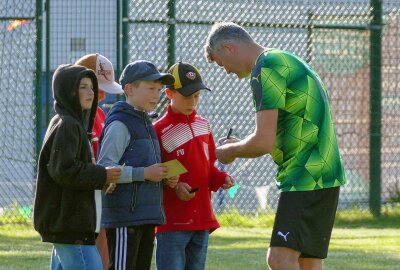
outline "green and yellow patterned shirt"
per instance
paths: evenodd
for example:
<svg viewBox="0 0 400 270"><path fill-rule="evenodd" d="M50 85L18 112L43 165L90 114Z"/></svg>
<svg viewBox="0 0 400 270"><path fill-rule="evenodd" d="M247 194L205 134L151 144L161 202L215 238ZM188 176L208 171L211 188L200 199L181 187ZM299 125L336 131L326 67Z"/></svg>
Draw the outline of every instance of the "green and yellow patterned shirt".
<svg viewBox="0 0 400 270"><path fill-rule="evenodd" d="M271 49L261 54L258 58L251 74L251 86L253 93L254 104L256 111L274 109L279 109L275 148L271 154L273 159L278 166L278 172L276 178L277 185L281 191L307 191L340 186L345 183L345 176L336 138L327 92L317 73L304 61L291 53L275 49Z"/></svg>

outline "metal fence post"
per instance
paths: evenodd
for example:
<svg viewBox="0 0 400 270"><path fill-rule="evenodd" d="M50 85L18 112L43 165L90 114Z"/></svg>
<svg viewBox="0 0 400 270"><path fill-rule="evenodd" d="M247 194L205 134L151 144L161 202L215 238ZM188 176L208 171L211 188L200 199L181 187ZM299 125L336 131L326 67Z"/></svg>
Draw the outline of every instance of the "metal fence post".
<svg viewBox="0 0 400 270"><path fill-rule="evenodd" d="M122 71L121 68L122 65L121 60L121 30L122 26L121 13L121 0L116 0L116 12L117 16L116 17L117 21L116 30L116 46L117 44L116 53L116 66L115 68L117 77L118 79Z"/></svg>
<svg viewBox="0 0 400 270"><path fill-rule="evenodd" d="M370 189L369 204L370 210L375 217L379 217L381 213L381 93L381 68L382 22L382 0L370 0L371 10L371 18L372 18L370 30Z"/></svg>
<svg viewBox="0 0 400 270"><path fill-rule="evenodd" d="M121 2L126 2L123 0L116 0L116 12L117 16L116 35L116 46L117 44L116 53L116 69L115 67L116 75L116 79L119 80L120 75L124 66L123 65L123 59L121 59L123 56L123 46L127 46L123 43L125 41L123 35L122 31L124 20L123 22L122 7L123 3ZM123 100L123 99L122 95L117 95L117 101L119 101Z"/></svg>
<svg viewBox="0 0 400 270"><path fill-rule="evenodd" d="M36 61L35 92L35 106L36 106L35 110L36 118L35 116L36 134L36 160L38 158L42 143L42 100L41 96L42 92L42 0L37 0L36 3L36 57L37 57Z"/></svg>
<svg viewBox="0 0 400 270"><path fill-rule="evenodd" d="M128 61L129 53L129 39L128 35L129 17L128 18L129 5L128 0L123 0L122 3L122 66L124 67L128 64L129 60Z"/></svg>
<svg viewBox="0 0 400 270"><path fill-rule="evenodd" d="M51 87L51 77L50 56L50 36L51 38L50 31L50 1L52 0L46 0L45 4L46 24L46 29L45 27L46 35L45 48L46 74L46 92L45 99L46 97L45 103L46 109L45 107L45 112L46 126L49 124L50 120L50 113Z"/></svg>
<svg viewBox="0 0 400 270"><path fill-rule="evenodd" d="M175 0L169 0L168 3L168 34L167 38L168 46L168 67L169 67L175 63Z"/></svg>
<svg viewBox="0 0 400 270"><path fill-rule="evenodd" d="M311 63L312 57L312 50L313 42L312 38L313 24L313 13L311 10L307 10L307 49L306 54L307 52L306 61L309 63Z"/></svg>

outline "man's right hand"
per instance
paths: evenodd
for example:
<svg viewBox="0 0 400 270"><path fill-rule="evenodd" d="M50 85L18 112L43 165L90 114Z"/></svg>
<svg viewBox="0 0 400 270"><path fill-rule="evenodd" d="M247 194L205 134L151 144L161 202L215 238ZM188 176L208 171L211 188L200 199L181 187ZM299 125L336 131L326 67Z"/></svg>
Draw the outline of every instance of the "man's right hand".
<svg viewBox="0 0 400 270"><path fill-rule="evenodd" d="M227 146L229 146L229 144L223 144L225 145L218 146L216 149L216 150L215 154L220 163L224 164L228 164L232 163L235 159L235 157L231 156L230 153L231 152Z"/></svg>

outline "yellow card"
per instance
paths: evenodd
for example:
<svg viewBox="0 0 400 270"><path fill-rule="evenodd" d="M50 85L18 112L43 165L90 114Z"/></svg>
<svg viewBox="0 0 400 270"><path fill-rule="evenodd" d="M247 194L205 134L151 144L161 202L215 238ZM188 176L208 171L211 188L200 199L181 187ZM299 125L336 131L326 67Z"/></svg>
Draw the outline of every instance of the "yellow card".
<svg viewBox="0 0 400 270"><path fill-rule="evenodd" d="M176 159L162 163L162 165L163 165L169 169L166 178L169 178L173 176L177 176L187 172L187 169L183 166L181 162L180 162Z"/></svg>

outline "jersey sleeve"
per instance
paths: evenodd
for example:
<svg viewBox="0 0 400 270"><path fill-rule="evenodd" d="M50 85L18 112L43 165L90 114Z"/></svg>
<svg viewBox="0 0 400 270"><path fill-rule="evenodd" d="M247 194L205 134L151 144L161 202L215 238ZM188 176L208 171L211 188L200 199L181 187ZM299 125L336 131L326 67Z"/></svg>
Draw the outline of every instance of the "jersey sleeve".
<svg viewBox="0 0 400 270"><path fill-rule="evenodd" d="M258 61L253 69L251 76L251 87L253 94L253 101L254 107L256 111L274 109L281 109L285 107L285 103L287 88L286 78L282 76L278 70L276 70L276 67L283 67L276 64L276 58L273 66L268 66L270 60L268 54Z"/></svg>

